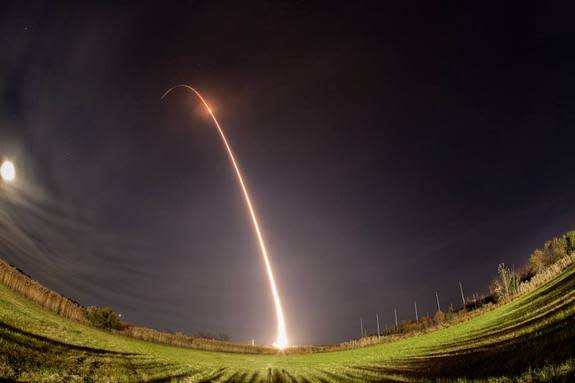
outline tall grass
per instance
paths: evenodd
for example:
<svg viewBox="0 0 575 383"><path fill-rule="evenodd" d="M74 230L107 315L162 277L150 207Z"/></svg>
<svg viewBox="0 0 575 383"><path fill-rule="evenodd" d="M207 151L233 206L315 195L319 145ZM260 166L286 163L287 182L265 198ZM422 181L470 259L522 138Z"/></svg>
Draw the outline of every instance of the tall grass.
<svg viewBox="0 0 575 383"><path fill-rule="evenodd" d="M18 292L31 300L52 311L62 316L79 322L86 323L85 308L66 297L50 290L4 261L0 259L0 282Z"/></svg>
<svg viewBox="0 0 575 383"><path fill-rule="evenodd" d="M541 270L528 280L520 283L515 292L501 297L497 302L478 305L474 306L472 305L464 307L458 310L447 314L444 320L437 321L426 317L422 318L418 321L403 321L397 330L392 330L381 336L373 335L336 344L324 345L296 346L285 351L288 353L302 353L325 352L340 351L354 349L398 340L428 333L466 321L476 317L501 306L526 294L538 288L562 274L566 269L575 264L575 253L571 253L563 256L554 263Z"/></svg>
<svg viewBox="0 0 575 383"><path fill-rule="evenodd" d="M131 325L128 325L118 333L138 339L158 343L167 344L175 346L193 348L212 351L248 353L259 354L273 354L278 353L276 349L268 346L244 344L233 343L219 340L193 337L177 333L176 334L164 332L144 327Z"/></svg>
<svg viewBox="0 0 575 383"><path fill-rule="evenodd" d="M68 298L49 289L6 262L0 259L0 283L16 291L27 298L39 304L43 307L62 316L82 323L89 324L86 314L86 308ZM183 334L173 334L135 325L123 324L122 329L114 332L142 340L182 347L187 347L205 350L228 352L257 353L268 354L278 352L271 347L240 344L209 339L187 336Z"/></svg>
<svg viewBox="0 0 575 383"><path fill-rule="evenodd" d="M559 275L566 269L575 263L575 253L571 253L564 256L551 265L546 267L545 269L537 273L529 280L521 283L518 288L518 293L515 295L519 296L531 291L541 286L547 282L553 279Z"/></svg>
<svg viewBox="0 0 575 383"><path fill-rule="evenodd" d="M286 354L301 353L329 352L353 349L388 342L429 332L471 319L536 289L559 275L566 269L575 263L575 252L562 257L558 261L535 274L532 278L521 283L518 287L516 293L506 297L495 304L488 304L470 311L462 310L448 315L448 320L437 322L430 319L426 322L423 317L418 323L402 323L400 331L382 336L369 336L358 339L336 344L324 345L304 345L291 347L281 352ZM86 315L86 308L68 298L45 287L19 270L0 259L0 282L47 309L67 318L83 323L88 323ZM179 333L170 333L139 326L124 323L121 329L113 332L134 338L152 342L211 351L232 352L258 354L270 354L279 353L276 349L269 346L241 344L189 336Z"/></svg>

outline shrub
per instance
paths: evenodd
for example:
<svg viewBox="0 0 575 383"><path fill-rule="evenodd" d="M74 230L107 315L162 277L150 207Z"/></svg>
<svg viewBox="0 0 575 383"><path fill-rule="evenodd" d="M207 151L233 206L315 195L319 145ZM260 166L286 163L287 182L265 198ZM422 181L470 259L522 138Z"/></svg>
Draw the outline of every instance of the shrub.
<svg viewBox="0 0 575 383"><path fill-rule="evenodd" d="M445 315L442 311L438 310L435 314L434 317L434 321L437 323L441 323L445 321Z"/></svg>
<svg viewBox="0 0 575 383"><path fill-rule="evenodd" d="M547 241L544 246L544 252L547 253L547 256L550 262L550 264L554 263L562 257L567 254L567 250L568 246L566 237L559 238L555 238L550 241Z"/></svg>
<svg viewBox="0 0 575 383"><path fill-rule="evenodd" d="M91 306L93 307L88 307L85 314L87 319L93 326L108 330L116 329L120 329L121 325L120 320L118 316L111 308L107 307L100 308Z"/></svg>
<svg viewBox="0 0 575 383"><path fill-rule="evenodd" d="M418 323L414 321L407 320L403 320L405 321L402 321L399 327L399 332L402 333L407 333L412 332L420 328L419 323Z"/></svg>
<svg viewBox="0 0 575 383"><path fill-rule="evenodd" d="M490 283L490 299L498 300L504 297L508 297L517 294L521 280L520 276L513 270L508 267L502 262L498 267L498 278L494 280ZM475 302L469 306L473 309L480 307L483 303L478 304Z"/></svg>
<svg viewBox="0 0 575 383"><path fill-rule="evenodd" d="M570 231L565 234L565 238L567 243L567 249L568 253L572 253L575 252L575 229L574 231Z"/></svg>
<svg viewBox="0 0 575 383"><path fill-rule="evenodd" d="M538 249L534 251L529 260L529 266L532 272L536 274L553 264L572 251L571 248L572 244L575 244L575 232L570 232L560 238L555 238L549 241L545 242L543 250Z"/></svg>
<svg viewBox="0 0 575 383"><path fill-rule="evenodd" d="M536 249L532 254L529 259L529 267L532 273L536 274L542 270L546 267L545 253L541 250L540 249Z"/></svg>
<svg viewBox="0 0 575 383"><path fill-rule="evenodd" d="M224 333L221 333L213 334L209 332L205 331L197 331L193 333L193 337L198 338L213 340L216 340L226 342L230 341L230 336Z"/></svg>

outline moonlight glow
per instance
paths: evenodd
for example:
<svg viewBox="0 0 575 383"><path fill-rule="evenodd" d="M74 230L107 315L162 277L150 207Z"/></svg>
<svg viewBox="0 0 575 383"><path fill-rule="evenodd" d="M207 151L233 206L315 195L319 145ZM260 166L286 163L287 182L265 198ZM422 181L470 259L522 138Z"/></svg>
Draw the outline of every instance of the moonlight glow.
<svg viewBox="0 0 575 383"><path fill-rule="evenodd" d="M277 320L277 336L273 346L283 350L288 344L287 334L285 320L280 297L278 292L272 268L261 231L259 225L249 194L233 152L220 125L211 109L205 100L199 92L190 86L183 84L172 87L165 92L162 98L166 97L171 91L179 87L187 89L195 94L203 104L210 115L218 131L226 149L243 193L244 199L250 215L261 251L269 281L274 303Z"/></svg>
<svg viewBox="0 0 575 383"><path fill-rule="evenodd" d="M15 181L14 180L16 175L16 171L14 165L11 161L7 160L5 160L0 167L0 175L4 181L9 182Z"/></svg>

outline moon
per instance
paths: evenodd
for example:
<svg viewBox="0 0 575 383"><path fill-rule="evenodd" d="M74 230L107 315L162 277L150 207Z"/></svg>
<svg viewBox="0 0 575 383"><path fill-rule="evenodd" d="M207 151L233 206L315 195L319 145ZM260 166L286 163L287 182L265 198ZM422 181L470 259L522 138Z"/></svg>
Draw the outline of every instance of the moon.
<svg viewBox="0 0 575 383"><path fill-rule="evenodd" d="M15 180L16 174L16 170L14 165L12 161L6 160L5 160L0 167L0 175L3 181L7 182L11 182Z"/></svg>

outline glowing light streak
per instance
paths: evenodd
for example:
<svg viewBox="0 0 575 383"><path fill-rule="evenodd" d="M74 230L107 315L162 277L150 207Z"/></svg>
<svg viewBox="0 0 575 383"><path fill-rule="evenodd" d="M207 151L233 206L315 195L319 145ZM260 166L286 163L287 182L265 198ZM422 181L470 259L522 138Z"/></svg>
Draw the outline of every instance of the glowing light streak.
<svg viewBox="0 0 575 383"><path fill-rule="evenodd" d="M169 89L163 94L162 99L164 98L176 88L184 88L192 92L198 97L210 115L216 127L223 142L243 193L244 199L252 221L259 245L264 262L272 294L277 320L277 337L274 346L280 349L287 347L288 343L285 319L280 298L275 280L273 271L269 257L266 248L265 243L251 199L238 164L222 128L208 104L201 94L197 90L190 86L185 84L180 84Z"/></svg>

